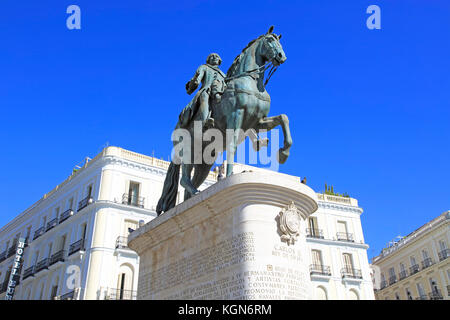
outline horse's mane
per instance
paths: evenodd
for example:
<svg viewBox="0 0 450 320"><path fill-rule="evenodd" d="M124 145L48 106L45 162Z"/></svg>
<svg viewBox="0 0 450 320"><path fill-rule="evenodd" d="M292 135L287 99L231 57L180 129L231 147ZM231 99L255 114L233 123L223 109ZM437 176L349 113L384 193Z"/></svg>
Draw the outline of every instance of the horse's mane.
<svg viewBox="0 0 450 320"><path fill-rule="evenodd" d="M237 67L239 64L241 60L244 55L244 52L252 45L257 41L266 35L265 33L257 38L249 42L247 45L241 52L234 60L232 64L228 70L226 76L228 77L233 76L237 69Z"/></svg>

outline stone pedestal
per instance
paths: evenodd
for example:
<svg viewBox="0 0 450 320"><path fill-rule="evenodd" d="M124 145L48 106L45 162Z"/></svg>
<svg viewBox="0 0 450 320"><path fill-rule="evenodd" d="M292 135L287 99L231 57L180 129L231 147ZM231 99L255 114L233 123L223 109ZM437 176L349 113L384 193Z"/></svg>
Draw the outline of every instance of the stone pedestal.
<svg viewBox="0 0 450 320"><path fill-rule="evenodd" d="M313 190L295 179L280 174L255 172L243 172L222 180L197 195L151 221L131 234L129 238L129 247L140 255L140 265L138 287L138 299L260 299L264 300L285 299L311 299L309 270L310 256L305 244L306 218L317 209L317 197Z"/></svg>

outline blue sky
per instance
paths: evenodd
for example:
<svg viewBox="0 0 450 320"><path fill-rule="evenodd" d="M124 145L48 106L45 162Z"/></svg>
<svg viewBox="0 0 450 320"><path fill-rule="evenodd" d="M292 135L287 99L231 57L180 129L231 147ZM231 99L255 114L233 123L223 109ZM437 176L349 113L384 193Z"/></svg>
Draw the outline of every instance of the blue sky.
<svg viewBox="0 0 450 320"><path fill-rule="evenodd" d="M183 87L210 52L218 52L223 60L222 69L227 70L234 58L249 41L266 32L270 24L275 26L275 32L284 34L281 42L288 59L272 77L268 88L272 101L270 116L285 113L289 116L294 143L290 157L279 171L308 178L308 186L322 192L324 183L333 184L336 191L348 193L357 199L364 210L362 220L369 257L376 255L387 242L398 235L405 235L450 208L449 174L450 136L448 127L450 118L450 2L445 0L329 1L164 1L21 1L3 0L0 12L0 105L2 109L0 128L1 148L0 169L0 225L4 225L68 176L74 166L86 156L94 157L106 142L141 153L167 158L170 152L170 134L180 111L190 99ZM81 30L67 30L66 25L66 8L73 3L81 7ZM371 3L381 7L381 30L366 29L366 9Z"/></svg>

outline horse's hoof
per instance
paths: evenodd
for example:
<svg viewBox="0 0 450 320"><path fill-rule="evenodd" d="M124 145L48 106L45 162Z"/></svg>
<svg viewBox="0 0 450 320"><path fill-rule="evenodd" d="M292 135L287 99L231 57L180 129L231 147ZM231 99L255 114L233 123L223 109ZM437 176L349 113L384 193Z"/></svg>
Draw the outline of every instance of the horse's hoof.
<svg viewBox="0 0 450 320"><path fill-rule="evenodd" d="M284 164L286 161L289 155L289 151L287 150L279 149L277 156L277 159L280 164Z"/></svg>

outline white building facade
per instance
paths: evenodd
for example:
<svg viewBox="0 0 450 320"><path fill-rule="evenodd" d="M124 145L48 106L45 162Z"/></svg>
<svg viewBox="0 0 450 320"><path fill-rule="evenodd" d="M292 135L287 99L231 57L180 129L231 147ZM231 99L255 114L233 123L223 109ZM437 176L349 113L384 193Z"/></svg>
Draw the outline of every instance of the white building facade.
<svg viewBox="0 0 450 320"><path fill-rule="evenodd" d="M18 239L22 237L27 238L27 245L24 251L23 263L13 299L78 299L82 300L109 299L135 299L138 280L139 256L127 247L128 233L156 217L156 205L161 193L169 162L115 147L108 147L28 209L0 229L0 299L4 299L9 280ZM310 272L315 291L313 296L318 299L374 299L373 288L367 254L368 246L364 241L360 218L362 211L354 198L318 194L319 208L309 219L306 232L310 255ZM200 189L206 188L217 181L217 173L212 171ZM246 170L265 170L248 166L236 164L235 173ZM178 203L183 200L183 188L179 189ZM298 177L289 176L300 181Z"/></svg>

